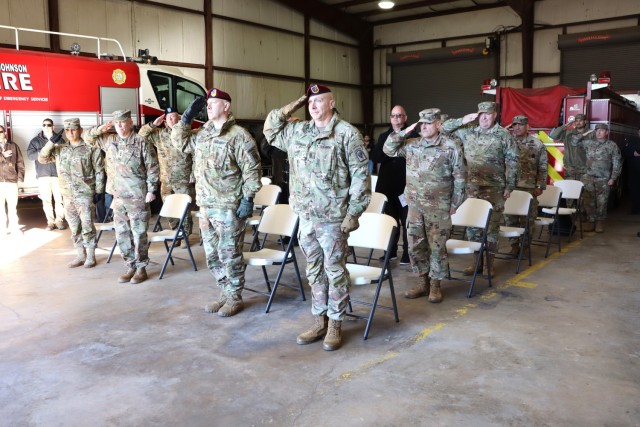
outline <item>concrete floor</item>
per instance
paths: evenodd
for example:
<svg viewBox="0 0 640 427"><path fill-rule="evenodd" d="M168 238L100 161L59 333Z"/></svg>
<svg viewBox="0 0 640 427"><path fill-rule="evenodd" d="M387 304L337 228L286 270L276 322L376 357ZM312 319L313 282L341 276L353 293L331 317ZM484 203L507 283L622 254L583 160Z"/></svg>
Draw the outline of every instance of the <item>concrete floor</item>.
<svg viewBox="0 0 640 427"><path fill-rule="evenodd" d="M407 300L400 295L415 282L408 266L393 265L401 322L396 324L390 312L378 311L368 341L363 341L364 321L344 321L344 347L334 352L323 352L321 342L306 346L295 345L295 336L310 325L310 301L302 302L294 291L282 288L269 314L264 313L266 298L245 291L245 311L227 320L204 312L202 307L219 293L205 266L201 246L195 248L199 271L193 272L182 248L176 251L183 260L169 267L164 280L157 280L165 250L159 245L151 250L150 280L140 285L118 284L115 279L124 269L117 254L114 262L106 264L107 251L99 250L97 268L69 270L65 265L73 256L67 231L43 231L44 218L37 202L20 202L20 215L27 228L23 235L0 236L0 425L7 426L306 426L311 425L446 426L640 426L640 294L637 289L640 272L640 217L627 215L622 208L611 214L604 234L590 233L544 260L542 248L534 248L534 265L515 277L513 262L496 261L497 277L491 290L480 280L477 295L468 300L464 283L445 282L443 304L428 304L425 299ZM260 269L247 269L248 285L262 281ZM110 247L113 236L105 236L99 246ZM467 261L454 259L451 264L462 268ZM358 287L358 296L372 291Z"/></svg>

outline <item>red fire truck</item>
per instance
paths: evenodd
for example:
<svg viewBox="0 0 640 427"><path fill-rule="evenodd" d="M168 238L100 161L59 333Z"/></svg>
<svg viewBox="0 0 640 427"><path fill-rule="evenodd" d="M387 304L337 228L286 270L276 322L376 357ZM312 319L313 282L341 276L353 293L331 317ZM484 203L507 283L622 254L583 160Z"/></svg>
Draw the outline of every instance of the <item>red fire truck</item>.
<svg viewBox="0 0 640 427"><path fill-rule="evenodd" d="M609 137L623 149L626 138L635 137L640 126L640 114L634 101L619 94L609 88L609 78L599 81L594 75L585 88L576 89L560 86L535 89L521 89L488 87L482 86L483 93L496 96L496 102L500 103L501 123L506 126L511 122L514 116L520 114L528 116L530 128L546 146L549 160L548 169L550 183L563 179L563 144L553 140L548 136L550 129L574 119L576 114L586 114L592 130L599 123L608 125L610 130ZM617 187L618 197L622 188L620 179Z"/></svg>
<svg viewBox="0 0 640 427"><path fill-rule="evenodd" d="M150 57L127 58L121 48L122 60L106 59L100 53L95 58L71 54L60 54L18 49L18 31L32 31L98 40L98 53L101 41L115 42L119 46L116 40L86 36L0 26L0 28L11 29L16 33L16 49L0 48L0 122L8 131L8 137L18 144L25 158L25 182L20 185L20 197L37 196L38 189L33 162L26 159L27 148L30 141L41 129L42 119L49 117L59 131L65 118L79 117L84 128L91 127L109 120L112 112L121 109L131 109L134 122L138 127L160 115L166 107L173 106L181 113L196 97L205 95L205 89L200 83L183 75L178 68L148 64Z"/></svg>

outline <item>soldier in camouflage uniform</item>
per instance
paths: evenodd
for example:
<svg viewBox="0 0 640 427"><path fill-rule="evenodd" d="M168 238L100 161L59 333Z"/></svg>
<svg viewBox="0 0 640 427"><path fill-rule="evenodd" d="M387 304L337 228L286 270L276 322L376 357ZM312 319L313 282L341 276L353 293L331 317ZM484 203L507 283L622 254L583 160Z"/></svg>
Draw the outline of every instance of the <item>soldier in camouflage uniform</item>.
<svg viewBox="0 0 640 427"><path fill-rule="evenodd" d="M196 98L184 113L181 120L173 127L171 137L173 146L185 153L193 155L197 203L200 207L200 226L208 267L222 291L218 300L206 305L204 310L210 313L216 312L221 317L233 316L244 308L241 294L244 287L246 266L243 261L243 249L246 221L253 211L253 198L261 187L261 163L256 143L247 130L237 125L231 111L231 97L227 93L213 87L207 94L206 98ZM191 132L190 123L206 105L208 121L195 132Z"/></svg>
<svg viewBox="0 0 640 427"><path fill-rule="evenodd" d="M96 230L94 225L95 215L94 201L96 194L102 194L105 190L105 178L104 163L100 149L89 146L81 139L82 129L78 118L64 120L64 130L69 142L67 144L62 138L55 144L50 139L41 150L38 156L38 161L43 164L56 162L60 189L65 201L64 205L66 217L71 233L71 239L77 251L77 257L67 265L71 268L78 267L83 264L85 268L95 267Z"/></svg>
<svg viewBox="0 0 640 427"><path fill-rule="evenodd" d="M607 216L608 199L610 190L620 175L622 166L622 158L619 148L616 143L608 139L608 127L604 124L596 124L595 129L595 139L585 143L586 153L586 170L584 186L584 210L588 221L593 226L589 229L595 228L596 233L603 232L603 221Z"/></svg>
<svg viewBox="0 0 640 427"><path fill-rule="evenodd" d="M587 118L585 114L577 114L574 118L570 117L568 122L562 126L553 129L548 135L555 140L561 140L564 146L563 160L564 174L564 179L578 180L584 183L586 176L586 150L585 145L594 138L593 131L589 129ZM592 223L588 223L584 228L584 231L593 231ZM573 207L573 200L566 203L568 207Z"/></svg>
<svg viewBox="0 0 640 427"><path fill-rule="evenodd" d="M174 125L180 121L180 114L172 107L168 107L163 114L150 123L143 126L138 133L150 143L156 147L157 151L160 170L160 193L163 203L169 194L188 194L194 199L194 193L192 184L194 180L192 169L193 160L191 155L174 148L171 142L171 131ZM192 233L193 221L191 215L187 215L183 224L186 235L188 236ZM178 226L179 220L172 218L169 222L172 230ZM160 126L165 122L165 127Z"/></svg>
<svg viewBox="0 0 640 427"><path fill-rule="evenodd" d="M538 211L538 203L537 198L546 187L547 175L547 153L546 148L542 142L537 138L529 134L528 117L520 115L514 117L511 126L512 133L518 146L519 156L519 173L516 190L522 191L530 193L533 197L531 201L531 212L529 224L529 229L533 230L536 215ZM510 215L505 215L505 225L515 227L524 227L525 220L522 216ZM510 255L517 256L520 250L520 237L509 239L511 247Z"/></svg>
<svg viewBox="0 0 640 427"><path fill-rule="evenodd" d="M155 199L154 192L158 186L159 168L155 151L151 145L134 132L130 110L119 110L114 112L112 120L100 126L92 128L84 133L83 138L86 142L103 150L106 154L107 184L106 192L113 195L112 207L117 242L127 270L118 280L121 284L128 282L135 284L140 283L148 278L146 268L149 262L148 253L149 244L147 232L150 215L148 204ZM107 133L111 126L115 126L116 134Z"/></svg>
<svg viewBox="0 0 640 427"><path fill-rule="evenodd" d="M483 199L488 201L494 206L487 232L488 250L495 253L498 248L498 241L499 225L502 219L504 208L504 203L516 185L518 170L518 151L517 146L508 131L496 123L496 102L483 102L478 105L478 113L472 113L458 119L450 119L443 123L443 131L452 132L462 140L465 158L467 163L467 182L466 193L467 197ZM480 230L473 228L467 228L467 238L471 241L478 241L480 237ZM465 275L472 275L474 271L474 265L465 269ZM479 274L483 270L482 259L479 266ZM489 263L493 262L493 256L489 255Z"/></svg>
<svg viewBox="0 0 640 427"><path fill-rule="evenodd" d="M368 178L368 155L361 136L357 129L342 119L335 110L333 95L328 87L320 85L311 85L303 96L282 108L271 111L265 121L264 134L270 144L287 152L290 164L290 205L300 218L299 244L307 259L306 273L312 290L312 312L315 324L297 337L297 344L309 344L324 337L323 348L329 351L339 349L341 342L341 327L349 297L350 281L346 267L347 241L350 232L359 228L358 219L370 202L370 182ZM311 120L287 122L289 116L307 102Z"/></svg>
<svg viewBox="0 0 640 427"><path fill-rule="evenodd" d="M552 129L548 136L555 140L562 140L564 147L563 163L565 179L582 180L586 170L586 160L585 143L592 138L592 133L589 129L587 119L585 114L577 114L574 121L570 118L567 123L562 126Z"/></svg>
<svg viewBox="0 0 640 427"><path fill-rule="evenodd" d="M449 266L446 248L446 240L450 237L451 227L451 217L464 199L466 174L466 167L460 142L449 135L440 133L441 113L439 109L431 108L420 112L420 120L404 130L390 133L383 147L384 153L391 157L406 157L406 186L404 194L408 204L408 231L409 253L413 271L419 275L419 284L405 293L406 298L416 298L428 295L428 301L438 303L442 301L440 282L449 275ZM406 138L420 122L420 138Z"/></svg>

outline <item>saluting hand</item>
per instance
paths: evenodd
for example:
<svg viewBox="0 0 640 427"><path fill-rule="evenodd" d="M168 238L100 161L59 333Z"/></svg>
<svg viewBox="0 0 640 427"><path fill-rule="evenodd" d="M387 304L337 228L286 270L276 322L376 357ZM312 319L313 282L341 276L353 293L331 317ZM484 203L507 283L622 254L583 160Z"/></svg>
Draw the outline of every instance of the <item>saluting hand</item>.
<svg viewBox="0 0 640 427"><path fill-rule="evenodd" d="M476 120L479 114L480 113L472 113L465 115L462 119L462 124L466 124Z"/></svg>
<svg viewBox="0 0 640 427"><path fill-rule="evenodd" d="M102 133L104 133L108 131L112 126L112 121L109 121L104 124L98 127L98 131L99 131Z"/></svg>
<svg viewBox="0 0 640 427"><path fill-rule="evenodd" d="M404 131L405 135L407 135L411 133L416 127L419 123L420 122L416 122L406 128Z"/></svg>
<svg viewBox="0 0 640 427"><path fill-rule="evenodd" d="M155 125L153 126L159 127L164 122L165 118L165 114L162 114L162 115L155 119L153 123Z"/></svg>
<svg viewBox="0 0 640 427"><path fill-rule="evenodd" d="M12 156L12 150L8 149L10 150L3 151L2 153L5 158L8 158ZM3 209L5 208L3 207L2 207Z"/></svg>
<svg viewBox="0 0 640 427"><path fill-rule="evenodd" d="M146 203L148 203L152 202L156 198L154 193L150 192L149 191L146 195L145 200Z"/></svg>

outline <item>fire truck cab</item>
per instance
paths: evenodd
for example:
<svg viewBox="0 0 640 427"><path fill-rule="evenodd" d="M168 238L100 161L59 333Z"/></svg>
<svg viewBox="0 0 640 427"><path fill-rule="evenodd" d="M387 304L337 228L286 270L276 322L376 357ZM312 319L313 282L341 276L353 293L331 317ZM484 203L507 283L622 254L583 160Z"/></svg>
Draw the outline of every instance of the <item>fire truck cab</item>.
<svg viewBox="0 0 640 427"><path fill-rule="evenodd" d="M30 141L40 132L43 119L48 118L53 120L56 131L61 131L63 120L78 116L84 129L109 121L113 110L130 109L135 126L140 126L162 114L166 107L172 106L182 113L196 97L205 96L205 89L200 83L184 75L175 67L159 66L134 62L123 56L123 60L105 59L94 57L23 50L16 44L16 49L0 48L0 123L8 130L7 137L18 144L25 159L25 182L19 185L20 197L36 196L38 191L34 162L27 159L27 149ZM206 121L204 115L198 119Z"/></svg>

